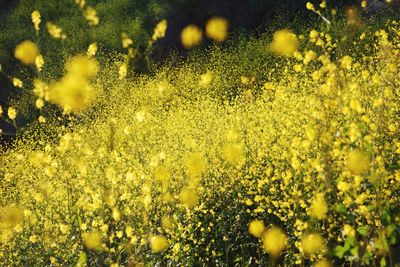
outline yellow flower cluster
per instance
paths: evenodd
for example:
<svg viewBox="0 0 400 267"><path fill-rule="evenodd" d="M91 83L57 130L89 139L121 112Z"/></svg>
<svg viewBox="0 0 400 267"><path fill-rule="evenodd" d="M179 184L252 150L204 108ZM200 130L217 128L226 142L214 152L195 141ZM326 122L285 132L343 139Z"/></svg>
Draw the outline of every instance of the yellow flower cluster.
<svg viewBox="0 0 400 267"><path fill-rule="evenodd" d="M97 55L102 65L101 74L96 59L97 43L92 43L86 54L74 56L67 60L65 73L61 78L47 77L47 64L33 81L12 79L14 84L26 91L31 84L39 121L27 127L14 145L0 152L0 263L7 266L40 265L64 266L107 265L214 266L219 265L290 266L383 265L397 247L400 221L400 119L399 108L400 30L397 21L374 33L365 31L363 38L352 38L356 45L374 48L347 50L342 39L336 40L334 31L313 30L298 36L286 29L277 31L271 38L249 39L237 46L199 52L177 67L172 64L157 68L153 74L127 75L129 60L125 55L107 58ZM41 70L39 50L33 42L27 41L16 47L15 57L25 64L34 64ZM206 26L205 35L216 41L226 40L228 33L227 20L214 18ZM202 30L193 24L182 30L182 44L188 48L198 45L204 36ZM27 111L11 103L6 111L0 107L1 118L12 124ZM153 41L165 35L166 25L163 21L155 29ZM47 100L61 106L67 115L47 110ZM133 41L126 35L121 35L123 48L132 49ZM98 21L93 11L88 19L94 26ZM265 49L268 42L270 50L278 56L272 56ZM309 10L315 10L316 6L308 4ZM323 0L319 8L327 7Z"/></svg>

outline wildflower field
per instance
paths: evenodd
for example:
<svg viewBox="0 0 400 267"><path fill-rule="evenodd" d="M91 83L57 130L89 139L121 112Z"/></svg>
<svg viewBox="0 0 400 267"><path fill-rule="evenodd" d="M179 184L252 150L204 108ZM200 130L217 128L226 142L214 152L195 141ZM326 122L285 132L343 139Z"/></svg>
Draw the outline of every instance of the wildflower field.
<svg viewBox="0 0 400 267"><path fill-rule="evenodd" d="M1 135L3 139L0 151L0 266L317 266L400 266L400 22L394 12L386 16L369 16L369 5L377 1L356 1L354 6L335 8L331 2L304 2L303 9L315 20L289 24L272 23L256 34L233 31L227 18L217 15L208 17L203 23L189 23L179 29L180 52L169 51L157 61L152 58L171 27L168 18L157 19L147 32L135 24L123 23L125 14L102 17L102 10L112 10L111 1L62 0L69 12L62 14L55 1L42 1L29 5L27 0L21 0L22 7L17 5L10 21L25 23L22 38L16 33L3 31L0 36L13 49L1 54L0 64L9 52L13 68L1 67L1 73L16 93L0 105ZM116 30L118 49L110 49L111 34ZM396 1L386 1L387 9L396 10Z"/></svg>

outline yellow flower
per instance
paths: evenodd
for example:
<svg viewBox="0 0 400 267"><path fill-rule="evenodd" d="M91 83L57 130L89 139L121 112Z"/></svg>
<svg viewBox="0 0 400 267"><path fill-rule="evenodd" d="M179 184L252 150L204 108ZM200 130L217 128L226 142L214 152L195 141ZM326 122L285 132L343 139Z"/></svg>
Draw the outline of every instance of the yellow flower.
<svg viewBox="0 0 400 267"><path fill-rule="evenodd" d="M325 219L327 217L328 207L323 194L319 192L312 202L311 206L310 213L311 216L321 220Z"/></svg>
<svg viewBox="0 0 400 267"><path fill-rule="evenodd" d="M228 35L228 22L226 19L219 17L215 17L207 21L206 28L206 34L208 38L215 40L213 41L221 42L227 39Z"/></svg>
<svg viewBox="0 0 400 267"><path fill-rule="evenodd" d="M60 81L53 84L50 88L50 100L59 105L63 108L66 113L73 112L79 112L85 109L88 105L93 96L93 90L89 84L86 80L76 76L69 74Z"/></svg>
<svg viewBox="0 0 400 267"><path fill-rule="evenodd" d="M323 250L325 246L325 242L323 238L320 234L316 233L311 233L303 236L301 242L304 253L308 255L313 255L322 251L324 251Z"/></svg>
<svg viewBox="0 0 400 267"><path fill-rule="evenodd" d="M119 68L119 79L121 80L125 78L126 78L128 69L128 67L127 63L122 63Z"/></svg>
<svg viewBox="0 0 400 267"><path fill-rule="evenodd" d="M163 182L167 181L170 175L168 169L164 166L158 166L154 171L154 175L157 180Z"/></svg>
<svg viewBox="0 0 400 267"><path fill-rule="evenodd" d="M82 236L84 243L88 249L92 249L93 250L98 249L101 247L102 243L101 239L101 234L98 232L89 232L87 233L83 233Z"/></svg>
<svg viewBox="0 0 400 267"><path fill-rule="evenodd" d="M150 246L152 251L156 253L162 252L166 250L168 248L169 244L168 240L163 236L158 235L156 236L151 237L150 242Z"/></svg>
<svg viewBox="0 0 400 267"><path fill-rule="evenodd" d="M5 207L0 210L0 230L2 227L11 229L18 225L18 224L22 223L24 214L22 209L18 207L14 207L10 206L9 207Z"/></svg>
<svg viewBox="0 0 400 267"><path fill-rule="evenodd" d="M10 107L9 106L7 114L8 116L11 120L15 120L17 115L17 113L15 109L16 108Z"/></svg>
<svg viewBox="0 0 400 267"><path fill-rule="evenodd" d="M130 38L128 36L124 31L122 34L121 32L121 38L122 46L123 48L127 48L131 45L133 44L133 40Z"/></svg>
<svg viewBox="0 0 400 267"><path fill-rule="evenodd" d="M34 26L34 27L36 31L39 31L39 25L41 22L41 16L39 11L37 10L36 10L31 13L32 24L33 22Z"/></svg>
<svg viewBox="0 0 400 267"><path fill-rule="evenodd" d="M14 76L13 81L13 85L18 88L22 88L23 87L23 83L19 78L15 78Z"/></svg>
<svg viewBox="0 0 400 267"><path fill-rule="evenodd" d="M0 115L1 117L3 113L3 109L1 105L0 107Z"/></svg>
<svg viewBox="0 0 400 267"><path fill-rule="evenodd" d="M315 11L315 7L311 2L307 2L306 5L306 7L308 10Z"/></svg>
<svg viewBox="0 0 400 267"><path fill-rule="evenodd" d="M353 150L348 153L347 162L346 161L348 170L354 174L363 174L368 171L370 163L368 156L362 151L358 150Z"/></svg>
<svg viewBox="0 0 400 267"><path fill-rule="evenodd" d="M43 99L39 98L38 98L35 103L36 107L39 109L40 109L44 106L44 102Z"/></svg>
<svg viewBox="0 0 400 267"><path fill-rule="evenodd" d="M293 53L297 51L298 45L298 41L297 37L294 33L287 29L283 29L278 31L274 33L273 40L270 46L271 51L281 56L289 57L293 55Z"/></svg>
<svg viewBox="0 0 400 267"><path fill-rule="evenodd" d="M196 206L198 201L197 193L192 189L189 188L185 188L181 191L180 195L180 199L181 203L190 208Z"/></svg>
<svg viewBox="0 0 400 267"><path fill-rule="evenodd" d="M263 221L261 220L252 220L249 225L248 230L250 234L257 238L260 238L265 230L265 226Z"/></svg>
<svg viewBox="0 0 400 267"><path fill-rule="evenodd" d="M156 26L154 30L154 32L152 36L152 40L155 41L164 37L165 37L165 35L167 28L168 25L167 20L163 19L163 20L159 22Z"/></svg>
<svg viewBox="0 0 400 267"><path fill-rule="evenodd" d="M341 66L346 69L351 69L351 68L353 64L353 58L347 55L343 57L340 60Z"/></svg>
<svg viewBox="0 0 400 267"><path fill-rule="evenodd" d="M223 150L223 155L225 160L233 164L237 164L241 162L244 159L243 144L226 144Z"/></svg>
<svg viewBox="0 0 400 267"><path fill-rule="evenodd" d="M212 81L212 79L213 77L211 72L209 71L207 71L207 72L201 75L200 74L199 86L203 87L207 87Z"/></svg>
<svg viewBox="0 0 400 267"><path fill-rule="evenodd" d="M187 171L188 175L192 178L196 178L200 176L204 172L206 168L206 164L203 157L200 153L195 153L191 155L185 160L185 164Z"/></svg>
<svg viewBox="0 0 400 267"><path fill-rule="evenodd" d="M199 28L195 25L191 24L184 28L181 33L181 42L184 47L188 49L192 48L200 44L200 43L202 39L202 32L200 28Z"/></svg>
<svg viewBox="0 0 400 267"><path fill-rule="evenodd" d="M68 73L72 75L80 78L87 79L92 77L97 74L98 70L99 70L99 66L97 62L94 58L86 56L87 55L77 55L72 58L67 62L66 66Z"/></svg>
<svg viewBox="0 0 400 267"><path fill-rule="evenodd" d="M282 251L286 248L287 244L287 237L285 233L279 228L275 227L272 227L264 233L262 238L263 242L264 249L273 257L278 257Z"/></svg>
<svg viewBox="0 0 400 267"><path fill-rule="evenodd" d="M46 118L42 116L39 116L38 119L39 123L43 123L41 124L46 123Z"/></svg>
<svg viewBox="0 0 400 267"><path fill-rule="evenodd" d="M48 86L42 81L38 79L35 79L33 82L34 86L33 93L40 98L42 98L46 100L49 100L48 91Z"/></svg>
<svg viewBox="0 0 400 267"><path fill-rule="evenodd" d="M87 54L90 56L95 56L96 53L98 48L97 45L97 43L95 42L93 43L91 43L88 48L87 50Z"/></svg>
<svg viewBox="0 0 400 267"><path fill-rule="evenodd" d="M95 26L99 24L99 18L95 9L89 6L85 9L84 16L90 26Z"/></svg>
<svg viewBox="0 0 400 267"><path fill-rule="evenodd" d="M75 0L75 2L79 7L81 10L83 9L86 3L86 0Z"/></svg>
<svg viewBox="0 0 400 267"><path fill-rule="evenodd" d="M60 39L65 39L66 37L65 33L64 35L61 28L54 24L50 22L47 22L46 25L48 32L53 38Z"/></svg>
<svg viewBox="0 0 400 267"><path fill-rule="evenodd" d="M347 236L354 237L356 233L354 228L351 225L345 224L343 228L343 234Z"/></svg>
<svg viewBox="0 0 400 267"><path fill-rule="evenodd" d="M35 59L35 63L36 67L39 72L42 71L45 61L44 63L44 59L42 55L38 55Z"/></svg>
<svg viewBox="0 0 400 267"><path fill-rule="evenodd" d="M31 41L27 40L26 40L17 45L17 46L14 53L15 57L23 63L28 65L29 64L35 64L35 60L37 56L39 56L40 53L38 48L36 44Z"/></svg>

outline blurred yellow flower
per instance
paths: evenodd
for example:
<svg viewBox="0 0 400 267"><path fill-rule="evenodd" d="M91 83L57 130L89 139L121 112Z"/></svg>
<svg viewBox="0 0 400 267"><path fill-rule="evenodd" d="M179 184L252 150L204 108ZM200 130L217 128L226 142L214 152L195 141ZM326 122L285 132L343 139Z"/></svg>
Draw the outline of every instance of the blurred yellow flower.
<svg viewBox="0 0 400 267"><path fill-rule="evenodd" d="M154 30L154 32L152 36L152 40L155 41L157 40L165 37L166 32L168 24L167 20L163 19L157 24Z"/></svg>
<svg viewBox="0 0 400 267"><path fill-rule="evenodd" d="M51 85L49 90L50 92L50 100L59 105L63 108L66 113L73 112L79 112L85 109L88 105L90 101L93 97L94 93L93 89L87 81L78 76L68 74L59 81Z"/></svg>
<svg viewBox="0 0 400 267"><path fill-rule="evenodd" d="M131 45L133 44L133 40L132 39L128 37L127 33L123 32L122 34L121 32L121 40L122 46L123 48L127 48Z"/></svg>
<svg viewBox="0 0 400 267"><path fill-rule="evenodd" d="M88 233L83 233L82 236L85 246L89 249L91 249L93 250L101 248L102 244L102 240L101 235L99 232L86 232Z"/></svg>
<svg viewBox="0 0 400 267"><path fill-rule="evenodd" d="M126 78L128 69L128 67L127 63L122 63L119 68L119 79L121 80L125 78Z"/></svg>
<svg viewBox="0 0 400 267"><path fill-rule="evenodd" d="M270 46L271 51L281 56L290 57L294 54L293 53L297 51L298 45L299 43L296 34L295 34L291 31L287 29L283 29L278 31L274 33L273 38L273 40Z"/></svg>
<svg viewBox="0 0 400 267"><path fill-rule="evenodd" d="M227 20L223 18L219 17L215 17L207 21L206 28L206 33L207 37L214 40L214 41L221 42L227 39L228 35L228 27L229 25Z"/></svg>
<svg viewBox="0 0 400 267"><path fill-rule="evenodd" d="M99 17L97 15L97 11L93 8L89 6L85 9L84 16L90 26L95 26L99 24Z"/></svg>
<svg viewBox="0 0 400 267"><path fill-rule="evenodd" d="M363 151L359 150L353 150L348 153L346 165L347 165L348 170L354 174L362 174L368 171L370 166L370 162L368 156Z"/></svg>
<svg viewBox="0 0 400 267"><path fill-rule="evenodd" d="M192 48L200 44L200 43L202 39L202 34L203 36L201 29L195 25L191 24L184 28L181 33L181 42L184 47L188 49Z"/></svg>
<svg viewBox="0 0 400 267"><path fill-rule="evenodd" d="M326 218L327 217L328 207L324 197L324 194L320 193L316 195L316 196L312 202L311 204L310 213L311 216L320 220L322 220Z"/></svg>
<svg viewBox="0 0 400 267"><path fill-rule="evenodd" d="M5 207L0 210L0 229L3 228L9 229L13 228L19 224L22 223L24 216L23 211L21 208L14 206L7 206L9 207Z"/></svg>
<svg viewBox="0 0 400 267"><path fill-rule="evenodd" d="M162 252L166 250L168 248L169 244L168 240L163 236L157 235L150 238L150 246L152 251L156 253Z"/></svg>
<svg viewBox="0 0 400 267"><path fill-rule="evenodd" d="M28 65L29 64L35 64L35 61L36 57L40 54L39 50L37 46L34 42L27 40L26 40L17 45L17 46L14 53L15 57L23 63Z"/></svg>
<svg viewBox="0 0 400 267"><path fill-rule="evenodd" d="M181 191L180 195L180 199L181 203L190 208L196 206L198 202L198 199L197 194L195 191L195 190L189 188L185 188Z"/></svg>
<svg viewBox="0 0 400 267"><path fill-rule="evenodd" d="M273 257L275 258L279 256L284 249L286 248L287 244L287 237L285 233L279 228L275 227L272 227L264 233L262 237L264 249Z"/></svg>
<svg viewBox="0 0 400 267"><path fill-rule="evenodd" d="M301 240L302 248L304 253L308 255L313 255L315 254L323 251L325 246L325 242L323 238L320 234L316 233L311 233L303 236Z"/></svg>
<svg viewBox="0 0 400 267"><path fill-rule="evenodd" d="M196 178L198 177L205 171L206 165L205 161L201 153L194 153L192 154L186 158L185 163L186 168L188 175L192 178Z"/></svg>
<svg viewBox="0 0 400 267"><path fill-rule="evenodd" d="M252 220L249 225L248 230L250 234L257 238L260 238L265 230L265 226L263 221L261 220Z"/></svg>
<svg viewBox="0 0 400 267"><path fill-rule="evenodd" d="M78 78L88 79L92 77L98 73L99 67L98 63L94 58L84 55L78 55L73 57L69 60L68 61L66 65L66 68L69 74Z"/></svg>
<svg viewBox="0 0 400 267"><path fill-rule="evenodd" d="M53 38L60 39L62 40L66 38L66 36L63 32L61 28L54 24L50 22L47 22L46 25L48 32Z"/></svg>
<svg viewBox="0 0 400 267"><path fill-rule="evenodd" d="M224 159L230 163L235 164L237 164L241 162L244 158L244 151L243 144L226 144L223 149L223 153Z"/></svg>

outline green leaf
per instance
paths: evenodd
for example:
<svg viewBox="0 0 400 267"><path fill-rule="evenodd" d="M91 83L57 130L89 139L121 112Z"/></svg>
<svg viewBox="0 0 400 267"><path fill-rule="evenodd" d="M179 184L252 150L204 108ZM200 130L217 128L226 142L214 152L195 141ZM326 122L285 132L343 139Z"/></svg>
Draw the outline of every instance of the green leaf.
<svg viewBox="0 0 400 267"><path fill-rule="evenodd" d="M336 246L334 250L334 255L336 256L340 259L342 259L344 255L348 250L349 249L343 246Z"/></svg>
<svg viewBox="0 0 400 267"><path fill-rule="evenodd" d="M83 251L81 251L79 255L79 259L77 264L76 267L82 267L86 266L87 260L87 256L85 252Z"/></svg>
<svg viewBox="0 0 400 267"><path fill-rule="evenodd" d="M368 226L362 226L357 228L357 232L362 236L366 236L368 232L369 228Z"/></svg>
<svg viewBox="0 0 400 267"><path fill-rule="evenodd" d="M387 265L386 260L383 256L380 262L380 266L382 267L386 267Z"/></svg>
<svg viewBox="0 0 400 267"><path fill-rule="evenodd" d="M358 254L359 249L358 246L353 247L350 251L350 252L353 256L358 257L359 253Z"/></svg>
<svg viewBox="0 0 400 267"><path fill-rule="evenodd" d="M337 211L342 213L346 213L347 210L344 204L340 203L341 204L336 204L335 208L336 210Z"/></svg>

